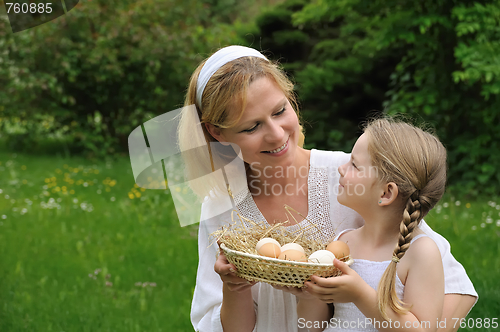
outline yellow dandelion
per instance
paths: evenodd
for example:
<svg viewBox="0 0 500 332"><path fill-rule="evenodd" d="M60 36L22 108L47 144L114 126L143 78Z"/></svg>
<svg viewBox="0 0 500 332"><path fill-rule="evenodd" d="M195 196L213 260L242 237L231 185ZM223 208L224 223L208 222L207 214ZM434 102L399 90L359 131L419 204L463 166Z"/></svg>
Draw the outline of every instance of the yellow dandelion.
<svg viewBox="0 0 500 332"><path fill-rule="evenodd" d="M108 192L110 192L112 190L108 187L106 187L105 191Z"/></svg>
<svg viewBox="0 0 500 332"><path fill-rule="evenodd" d="M50 178L46 178L45 181L45 183L47 183L51 182Z"/></svg>
<svg viewBox="0 0 500 332"><path fill-rule="evenodd" d="M111 182L110 180L109 186L113 187L114 186L116 185L116 180L112 180Z"/></svg>
<svg viewBox="0 0 500 332"><path fill-rule="evenodd" d="M141 193L139 192L135 192L135 196L138 198L141 197Z"/></svg>
<svg viewBox="0 0 500 332"><path fill-rule="evenodd" d="M140 187L136 184L134 184L134 188L138 188Z"/></svg>
<svg viewBox="0 0 500 332"><path fill-rule="evenodd" d="M74 190L70 190L70 194L75 194L75 191Z"/></svg>
<svg viewBox="0 0 500 332"><path fill-rule="evenodd" d="M84 181L81 179L77 181L76 184L77 185L83 184Z"/></svg>
<svg viewBox="0 0 500 332"><path fill-rule="evenodd" d="M135 195L134 197L134 193L133 195L130 191L128 194L128 196L130 199L134 199Z"/></svg>
<svg viewBox="0 0 500 332"><path fill-rule="evenodd" d="M52 177L50 180L54 182L58 181L57 180L57 178L56 177Z"/></svg>
<svg viewBox="0 0 500 332"><path fill-rule="evenodd" d="M471 204L470 203L466 203L466 208L470 208L471 206Z"/></svg>
<svg viewBox="0 0 500 332"><path fill-rule="evenodd" d="M70 174L69 173L65 173L64 176L66 178L70 178Z"/></svg>
<svg viewBox="0 0 500 332"><path fill-rule="evenodd" d="M60 187L58 185L55 189L54 187L55 192L57 192L61 191Z"/></svg>
<svg viewBox="0 0 500 332"><path fill-rule="evenodd" d="M26 165L22 165L21 169L24 170L28 169L27 168Z"/></svg>
<svg viewBox="0 0 500 332"><path fill-rule="evenodd" d="M62 188L61 188L63 192L66 192L67 191L67 187L66 186L62 186Z"/></svg>
<svg viewBox="0 0 500 332"><path fill-rule="evenodd" d="M144 188L140 188L140 189L143 193L146 189Z"/></svg>
<svg viewBox="0 0 500 332"><path fill-rule="evenodd" d="M78 173L79 171L79 169L77 168L73 168L73 173Z"/></svg>

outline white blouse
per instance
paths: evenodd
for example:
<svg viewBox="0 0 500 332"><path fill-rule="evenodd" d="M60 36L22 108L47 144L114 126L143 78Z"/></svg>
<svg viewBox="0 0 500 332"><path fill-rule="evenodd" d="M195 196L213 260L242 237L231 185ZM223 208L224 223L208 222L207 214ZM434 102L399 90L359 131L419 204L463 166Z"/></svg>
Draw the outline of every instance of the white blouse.
<svg viewBox="0 0 500 332"><path fill-rule="evenodd" d="M338 167L350 160L350 155L342 152L321 151L312 149L310 159L310 166L308 176L308 212L307 219L313 221L321 231L312 236L318 239L327 242L344 229L357 228L363 224L363 220L355 211L338 203L336 196L339 178ZM222 282L218 274L213 270L219 248L216 243L211 243L209 235L221 227L231 222L231 210L209 219L204 216L212 216L217 209L218 203L217 198L210 198L203 203L198 239L199 262L191 311L191 319L194 329L201 332L223 332L220 317L220 311L222 303ZM258 283L252 287L252 292L257 321L254 331L259 332L277 331L290 332L298 332L297 303L297 298L289 293L278 290L265 283ZM442 254L445 277L445 293L469 294L477 297L475 290L464 269L451 255L449 242L431 229L423 220L421 226L422 230L436 242ZM266 221L248 191L242 197L234 197L238 210L245 217L255 221ZM289 226L289 230L306 225L307 220L303 220L299 225Z"/></svg>

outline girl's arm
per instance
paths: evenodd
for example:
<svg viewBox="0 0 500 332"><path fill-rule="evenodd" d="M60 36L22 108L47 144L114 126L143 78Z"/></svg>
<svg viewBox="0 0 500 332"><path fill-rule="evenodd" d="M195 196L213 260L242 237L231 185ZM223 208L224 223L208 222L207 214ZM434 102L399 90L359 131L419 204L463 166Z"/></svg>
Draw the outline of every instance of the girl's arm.
<svg viewBox="0 0 500 332"><path fill-rule="evenodd" d="M433 230L422 220L418 227L427 234L437 245L441 253L445 278L445 297L443 311L443 315L441 319L442 323L439 332L445 332L457 331L458 325L453 323L465 318L477 301L478 296L471 281L462 265L455 259L451 253L449 242L442 236Z"/></svg>
<svg viewBox="0 0 500 332"><path fill-rule="evenodd" d="M413 242L404 257L406 261L399 263L408 266L408 273L406 278L403 302L411 305L409 313L402 315L398 315L393 310L388 307L386 311L390 319L393 321L392 328L385 329L381 328L380 331L396 331L402 328L409 331L436 331L438 327L438 322L441 317L444 298L444 276L440 253L434 241L429 238L425 237ZM378 304L377 296L372 294L369 301L365 301L362 296L355 303L365 316L376 320L382 323L382 318L376 305L374 310L373 304ZM399 329L395 324L399 324Z"/></svg>
<svg viewBox="0 0 500 332"><path fill-rule="evenodd" d="M383 325L384 320L378 309L378 299L376 290L366 284L356 272L348 267L345 263L335 260L335 265L342 270L343 275L335 278L322 278L312 277L315 284L307 283L309 291L325 302L353 302L358 308L372 323L380 331L401 331L402 327L406 331L436 331L438 322L442 313L444 294L444 279L441 258L438 248L430 238L421 238L413 243L403 258L409 267L405 285L404 302L412 305L410 311L404 315L398 315L391 308L386 308L386 312L391 322Z"/></svg>
<svg viewBox="0 0 500 332"><path fill-rule="evenodd" d="M441 323L439 327L438 332L455 332L459 329L461 320L466 317L468 313L477 301L477 297L469 295L461 294L445 294L444 299L443 313L439 323Z"/></svg>

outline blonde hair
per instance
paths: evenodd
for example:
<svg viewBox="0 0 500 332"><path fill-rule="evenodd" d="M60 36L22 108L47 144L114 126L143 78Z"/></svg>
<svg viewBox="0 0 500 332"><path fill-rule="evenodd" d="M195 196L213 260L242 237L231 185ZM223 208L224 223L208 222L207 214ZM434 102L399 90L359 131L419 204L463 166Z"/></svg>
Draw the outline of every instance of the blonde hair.
<svg viewBox="0 0 500 332"><path fill-rule="evenodd" d="M398 187L398 197L404 205L403 216L400 226L400 234L398 243L393 254L393 259L382 276L378 286L378 306L383 317L388 320L386 311L387 305L397 313L403 314L409 311L408 306L397 297L395 283L397 262L402 258L409 247L412 239L414 230L422 219L435 205L441 198L445 190L446 178L446 150L437 137L432 134L421 129L401 121L392 119L377 119L367 125L364 132L368 134L368 148L373 166L377 167L379 179L382 183L394 182Z"/></svg>
<svg viewBox="0 0 500 332"><path fill-rule="evenodd" d="M198 118L202 125L203 136L194 134L192 126L198 119L194 119L194 114L187 112L183 112L179 125L179 143L181 151L185 151L208 144L208 150L196 149L200 153L186 155L189 159L185 159L187 178L192 179L208 174L214 170L212 153L209 142L217 142L207 130L204 124L208 123L221 128L230 128L238 122L242 115L246 105L247 92L250 84L258 78L265 77L273 80L282 91L299 117L297 100L293 90L294 86L280 67L275 63L256 57L249 56L236 59L225 64L214 73L209 80L202 94L201 105L196 103L196 90L199 74L207 59L202 62L192 74L185 99L184 106L195 105ZM221 188L220 184L209 180L196 187L192 187L193 191L201 197L205 197L214 190L226 190L226 188ZM229 114L230 110L240 108L238 116L231 122ZM303 147L304 137L301 126L301 134L299 140L299 146Z"/></svg>

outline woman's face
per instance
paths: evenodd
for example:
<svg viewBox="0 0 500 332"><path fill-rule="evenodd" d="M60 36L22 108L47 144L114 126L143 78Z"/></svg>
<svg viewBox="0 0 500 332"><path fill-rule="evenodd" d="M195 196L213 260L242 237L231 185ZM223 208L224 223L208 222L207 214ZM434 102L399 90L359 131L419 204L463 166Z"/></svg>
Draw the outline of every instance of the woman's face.
<svg viewBox="0 0 500 332"><path fill-rule="evenodd" d="M298 148L300 129L298 118L290 103L280 88L273 80L263 76L251 83L248 90L246 107L241 118L236 125L230 128L220 130L212 134L219 142L230 142L238 145L241 149L244 161L248 163L254 168L261 169L267 166L275 167L279 166L284 167L292 165L295 159ZM238 117L238 109L230 114L230 119Z"/></svg>

